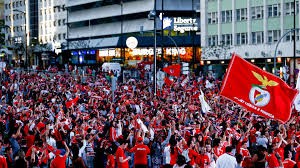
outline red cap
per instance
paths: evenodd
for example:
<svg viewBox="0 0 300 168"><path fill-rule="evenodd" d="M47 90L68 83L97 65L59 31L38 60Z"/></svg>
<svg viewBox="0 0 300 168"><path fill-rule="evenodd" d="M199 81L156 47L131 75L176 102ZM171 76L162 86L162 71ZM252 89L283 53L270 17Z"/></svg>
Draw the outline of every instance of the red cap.
<svg viewBox="0 0 300 168"><path fill-rule="evenodd" d="M137 142L142 142L143 140L143 138L142 137L138 137L137 140Z"/></svg>
<svg viewBox="0 0 300 168"><path fill-rule="evenodd" d="M56 157L58 154L59 156L61 152L58 148L55 152Z"/></svg>

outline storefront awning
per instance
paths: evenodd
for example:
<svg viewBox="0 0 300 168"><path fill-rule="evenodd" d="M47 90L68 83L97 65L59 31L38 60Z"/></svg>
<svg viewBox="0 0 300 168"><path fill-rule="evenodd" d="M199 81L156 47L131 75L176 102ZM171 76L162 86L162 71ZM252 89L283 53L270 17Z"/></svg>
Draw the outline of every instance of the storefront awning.
<svg viewBox="0 0 300 168"><path fill-rule="evenodd" d="M101 48L116 47L118 45L119 37L113 37L109 38L93 39L80 40L74 41L70 41L69 44L69 48L70 50L83 49L97 48Z"/></svg>

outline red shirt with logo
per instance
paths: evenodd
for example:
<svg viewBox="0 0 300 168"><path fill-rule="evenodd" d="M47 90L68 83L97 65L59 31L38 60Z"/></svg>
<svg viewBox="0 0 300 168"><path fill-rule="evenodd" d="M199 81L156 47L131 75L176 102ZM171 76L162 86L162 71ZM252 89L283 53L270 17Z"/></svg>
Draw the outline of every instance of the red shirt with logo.
<svg viewBox="0 0 300 168"><path fill-rule="evenodd" d="M147 156L150 152L150 150L147 145L142 144L139 144L135 145L132 149L131 148L129 152L133 152L135 153L134 157L135 155L134 164L137 165L147 165Z"/></svg>

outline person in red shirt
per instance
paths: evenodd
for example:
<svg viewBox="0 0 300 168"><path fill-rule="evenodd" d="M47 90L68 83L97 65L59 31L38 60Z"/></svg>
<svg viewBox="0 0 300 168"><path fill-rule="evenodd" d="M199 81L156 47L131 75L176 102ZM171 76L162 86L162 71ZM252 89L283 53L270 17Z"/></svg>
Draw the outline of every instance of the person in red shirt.
<svg viewBox="0 0 300 168"><path fill-rule="evenodd" d="M266 160L268 164L268 167L271 168L277 168L282 164L281 161L280 155L279 155L272 151L274 150L270 148L268 152L267 154L266 152Z"/></svg>
<svg viewBox="0 0 300 168"><path fill-rule="evenodd" d="M66 143L67 142L63 142L64 146L65 146L66 152L62 157L61 152L58 148L55 153L56 157L53 160L50 165L50 168L66 168L66 160L69 154L69 149Z"/></svg>
<svg viewBox="0 0 300 168"><path fill-rule="evenodd" d="M35 136L33 131L29 131L29 135L26 136L26 144L28 150L32 145L33 145L35 140Z"/></svg>
<svg viewBox="0 0 300 168"><path fill-rule="evenodd" d="M124 152L124 151L127 147L128 143L122 138L119 138L118 143L119 141L120 146L118 147L116 152L115 154L117 162L117 167L120 168L129 168L129 165L128 160L132 159L131 158L129 155L127 158Z"/></svg>
<svg viewBox="0 0 300 168"><path fill-rule="evenodd" d="M0 155L0 168L7 168L7 164L6 159L4 156ZM0 149L2 149L2 143L3 143L1 139L0 141Z"/></svg>
<svg viewBox="0 0 300 168"><path fill-rule="evenodd" d="M0 155L0 168L7 168L7 164L6 159L5 157Z"/></svg>
<svg viewBox="0 0 300 168"><path fill-rule="evenodd" d="M217 145L213 148L213 152L215 156L213 157L217 158L223 154L224 152L223 146L222 145L220 141L220 139L215 140L218 141L216 143Z"/></svg>
<svg viewBox="0 0 300 168"><path fill-rule="evenodd" d="M116 135L117 137L116 132L116 126L117 128L116 123L114 120L111 124L111 126L109 130L109 139L111 142L115 142L117 140Z"/></svg>
<svg viewBox="0 0 300 168"><path fill-rule="evenodd" d="M296 149L295 160L298 167L300 167L300 147L297 147Z"/></svg>
<svg viewBox="0 0 300 168"><path fill-rule="evenodd" d="M202 168L209 167L210 163L210 161L209 157L206 153L206 147L203 147L198 150L200 150L200 154L198 156L196 160L196 162L200 168Z"/></svg>
<svg viewBox="0 0 300 168"><path fill-rule="evenodd" d="M294 168L294 167L296 164L296 162L291 159L292 157L292 152L289 150L285 152L286 157L284 161L283 160L283 164L284 168Z"/></svg>
<svg viewBox="0 0 300 168"><path fill-rule="evenodd" d="M135 158L134 161L135 168L147 168L147 155L150 154L150 150L147 145L144 145L143 143L143 139L142 137L138 137L137 139L137 143L134 147L129 150L129 152L134 153Z"/></svg>
<svg viewBox="0 0 300 168"><path fill-rule="evenodd" d="M106 150L108 154L107 159L107 163L106 168L115 168L115 157L114 156L112 147L107 148Z"/></svg>
<svg viewBox="0 0 300 168"><path fill-rule="evenodd" d="M242 144L242 145L239 152L243 157L250 157L250 153L248 149L247 148L247 141L243 141Z"/></svg>

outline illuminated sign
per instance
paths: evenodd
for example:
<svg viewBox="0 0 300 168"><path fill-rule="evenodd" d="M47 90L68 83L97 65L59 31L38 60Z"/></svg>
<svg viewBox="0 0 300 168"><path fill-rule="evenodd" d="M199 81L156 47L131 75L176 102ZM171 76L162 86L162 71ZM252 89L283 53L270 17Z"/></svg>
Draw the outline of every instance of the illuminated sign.
<svg viewBox="0 0 300 168"><path fill-rule="evenodd" d="M105 49L103 50L99 50L99 56L104 56L102 57L109 56L116 56L116 52L115 49Z"/></svg>
<svg viewBox="0 0 300 168"><path fill-rule="evenodd" d="M179 31L181 33L192 31L198 31L199 29L199 19L192 18L176 17L172 18L166 17L163 20L163 29L170 28L174 30L175 31Z"/></svg>
<svg viewBox="0 0 300 168"><path fill-rule="evenodd" d="M149 48L137 48L132 50L132 55L140 56L147 55L154 55L154 50L151 48L147 49ZM176 49L178 48L166 48L166 53L164 54L169 55L178 55L178 51L180 54L181 55L185 55L186 53L186 49L183 47L179 47L181 48ZM158 48L157 50L157 54L161 54L161 48Z"/></svg>

